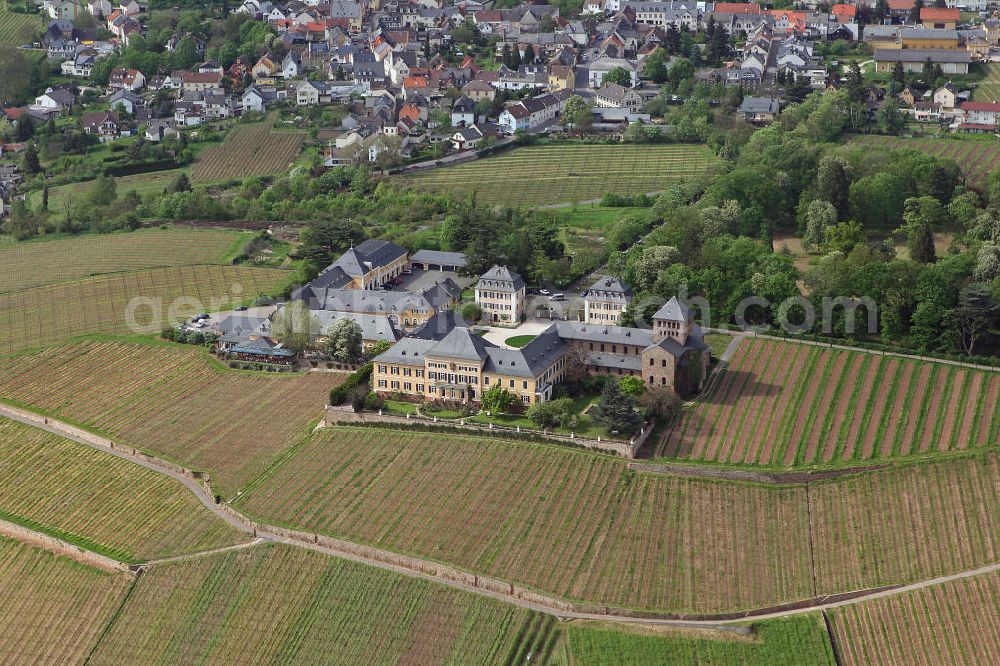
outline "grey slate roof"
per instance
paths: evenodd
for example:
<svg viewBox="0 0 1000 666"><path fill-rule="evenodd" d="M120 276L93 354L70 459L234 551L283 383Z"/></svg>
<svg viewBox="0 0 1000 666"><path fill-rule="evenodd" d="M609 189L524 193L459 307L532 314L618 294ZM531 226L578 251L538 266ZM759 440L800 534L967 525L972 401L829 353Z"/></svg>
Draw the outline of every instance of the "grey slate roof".
<svg viewBox="0 0 1000 666"><path fill-rule="evenodd" d="M526 285L520 275L505 266L494 265L491 269L481 276L477 284L477 288L482 289L488 289L496 291L508 291L513 292L521 289Z"/></svg>
<svg viewBox="0 0 1000 666"><path fill-rule="evenodd" d="M466 327L469 325L460 314L453 310L445 310L437 313L421 325L411 333L411 337L437 341L443 340L455 327Z"/></svg>
<svg viewBox="0 0 1000 666"><path fill-rule="evenodd" d="M450 266L463 267L466 265L465 255L460 252L452 252L422 249L413 254L411 258L411 262L418 263L427 263Z"/></svg>
<svg viewBox="0 0 1000 666"><path fill-rule="evenodd" d="M427 355L437 355L480 362L486 358L489 349L498 347L492 343L486 340L481 336L474 334L470 329L462 327L455 327L445 337L435 343L434 347L428 350Z"/></svg>
<svg viewBox="0 0 1000 666"><path fill-rule="evenodd" d="M929 60L933 63L949 63L966 64L971 63L971 55L968 51L960 50L943 50L889 49L876 49L874 55L875 61L888 62L904 62L913 63L918 62L922 63Z"/></svg>
<svg viewBox="0 0 1000 666"><path fill-rule="evenodd" d="M408 292L329 288L314 289L310 287L303 290L299 295L312 311L322 310L342 312L364 313L399 314L407 310L426 312L434 309L424 296Z"/></svg>
<svg viewBox="0 0 1000 666"><path fill-rule="evenodd" d="M596 298L608 300L627 300L632 294L630 287L618 278L611 276L605 276L596 281L584 294L585 298Z"/></svg>
<svg viewBox="0 0 1000 666"><path fill-rule="evenodd" d="M360 325L363 340L380 340L394 343L403 336L386 315L372 315L344 312L319 311L314 313L320 322L322 332L326 333L330 325L341 319L349 319Z"/></svg>
<svg viewBox="0 0 1000 666"><path fill-rule="evenodd" d="M436 345L438 341L412 337L402 339L392 347L375 358L375 363L394 363L423 366L425 357L428 351Z"/></svg>
<svg viewBox="0 0 1000 666"><path fill-rule="evenodd" d="M461 294L461 287L449 277L425 288L420 294L431 306L437 309L449 304L457 299Z"/></svg>
<svg viewBox="0 0 1000 666"><path fill-rule="evenodd" d="M254 333L260 332L267 318L261 317L242 315L230 315L221 321L217 327L219 331L227 335L239 336Z"/></svg>
<svg viewBox="0 0 1000 666"><path fill-rule="evenodd" d="M556 326L551 326L521 349L509 349L498 347L487 348L487 361L484 367L484 371L524 377L535 377L568 352L568 348L559 337Z"/></svg>
<svg viewBox="0 0 1000 666"><path fill-rule="evenodd" d="M616 344L637 345L643 348L647 347L652 343L653 333L650 329L643 329L601 324L601 325L567 321L558 321L554 324L560 337L564 339L592 342Z"/></svg>
<svg viewBox="0 0 1000 666"><path fill-rule="evenodd" d="M779 109L779 105L777 99L758 97L746 97L739 106L739 112L744 113L777 113Z"/></svg>
<svg viewBox="0 0 1000 666"><path fill-rule="evenodd" d="M675 296L665 303L653 316L653 319L662 319L672 321L687 321L691 316L689 306Z"/></svg>

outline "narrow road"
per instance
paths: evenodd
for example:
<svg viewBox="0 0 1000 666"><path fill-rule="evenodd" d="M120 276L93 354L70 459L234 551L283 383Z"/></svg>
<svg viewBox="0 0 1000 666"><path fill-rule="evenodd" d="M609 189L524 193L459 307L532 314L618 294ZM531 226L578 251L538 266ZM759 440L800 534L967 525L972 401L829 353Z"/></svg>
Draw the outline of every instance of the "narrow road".
<svg viewBox="0 0 1000 666"><path fill-rule="evenodd" d="M729 631L733 629L732 622L744 619L771 619L827 610L897 595L958 580L1000 571L1000 562L911 584L884 588L861 590L776 606L716 615L689 615L666 617L633 617L627 610L593 604L606 612L585 612L572 610L566 600L532 592L529 599L456 580L441 570L450 568L437 562L404 556L391 551L337 539L322 538L327 543L318 543L319 536L302 534L302 538L293 538L277 527L253 522L230 507L217 505L206 487L173 468L172 464L141 454L134 454L107 440L68 424L0 403L0 415L111 454L180 481L210 510L231 525L245 532L254 532L255 539L248 543L153 561L152 564L204 556L235 549L247 548L266 542L277 542L356 562L510 603L522 608L548 613L562 620L594 620L617 623L656 625ZM415 568L398 563L407 561L420 563ZM367 557L353 552L360 549L372 555ZM38 532L39 537L52 538Z"/></svg>

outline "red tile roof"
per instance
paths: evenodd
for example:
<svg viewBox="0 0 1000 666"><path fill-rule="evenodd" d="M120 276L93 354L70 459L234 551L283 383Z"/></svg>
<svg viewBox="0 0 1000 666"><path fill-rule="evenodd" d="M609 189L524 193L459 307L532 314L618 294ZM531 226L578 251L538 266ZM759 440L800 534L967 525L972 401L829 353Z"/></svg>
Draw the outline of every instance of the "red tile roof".
<svg viewBox="0 0 1000 666"><path fill-rule="evenodd" d="M842 3L832 5L831 14L839 16L847 16L852 17L856 16L857 9L855 5Z"/></svg>
<svg viewBox="0 0 1000 666"><path fill-rule="evenodd" d="M996 102L973 102L963 102L960 106L961 109L965 111L971 111L996 112L1000 113L1000 103Z"/></svg>
<svg viewBox="0 0 1000 666"><path fill-rule="evenodd" d="M761 14L760 6L755 3L720 2L715 4L714 8L714 12L720 13L737 14Z"/></svg>
<svg viewBox="0 0 1000 666"><path fill-rule="evenodd" d="M960 11L956 8L952 9L946 8L926 7L920 9L920 21L931 20L958 21L960 16Z"/></svg>
<svg viewBox="0 0 1000 666"><path fill-rule="evenodd" d="M887 5L890 10L901 11L908 11L913 9L914 5L914 0L887 0Z"/></svg>

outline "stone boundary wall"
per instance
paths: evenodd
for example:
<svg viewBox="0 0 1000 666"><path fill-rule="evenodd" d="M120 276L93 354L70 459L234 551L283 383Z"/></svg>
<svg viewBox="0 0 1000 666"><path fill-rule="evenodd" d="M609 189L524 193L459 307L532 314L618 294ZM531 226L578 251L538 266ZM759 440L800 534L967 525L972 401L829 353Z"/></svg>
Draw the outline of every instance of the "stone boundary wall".
<svg viewBox="0 0 1000 666"><path fill-rule="evenodd" d="M554 444L562 444L609 453L632 460L654 429L655 423L651 423L645 426L640 435L631 441L609 440L597 440L579 437L573 437L530 429L520 429L504 426L467 423L462 419L437 419L414 415L408 417L381 412L355 412L349 407L327 405L323 426L348 425L352 423L377 423L409 425L419 424L460 429L476 433L508 433L515 438L519 435L525 435L542 438Z"/></svg>
<svg viewBox="0 0 1000 666"><path fill-rule="evenodd" d="M111 573L124 573L135 574L128 565L100 554L87 550L57 538L29 529L8 521L0 519L0 535L16 540L31 546L43 549L58 555L67 557L77 562Z"/></svg>

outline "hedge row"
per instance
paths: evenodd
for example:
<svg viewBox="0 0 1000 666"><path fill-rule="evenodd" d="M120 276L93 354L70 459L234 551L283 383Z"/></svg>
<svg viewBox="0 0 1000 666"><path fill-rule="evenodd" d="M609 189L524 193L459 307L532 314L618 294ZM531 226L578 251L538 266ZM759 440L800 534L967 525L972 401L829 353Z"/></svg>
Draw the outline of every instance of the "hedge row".
<svg viewBox="0 0 1000 666"><path fill-rule="evenodd" d="M373 369L373 365L370 361L350 375L344 383L332 389L330 393L329 404L332 406L338 406L344 404L353 391L362 385L366 385L370 380Z"/></svg>

